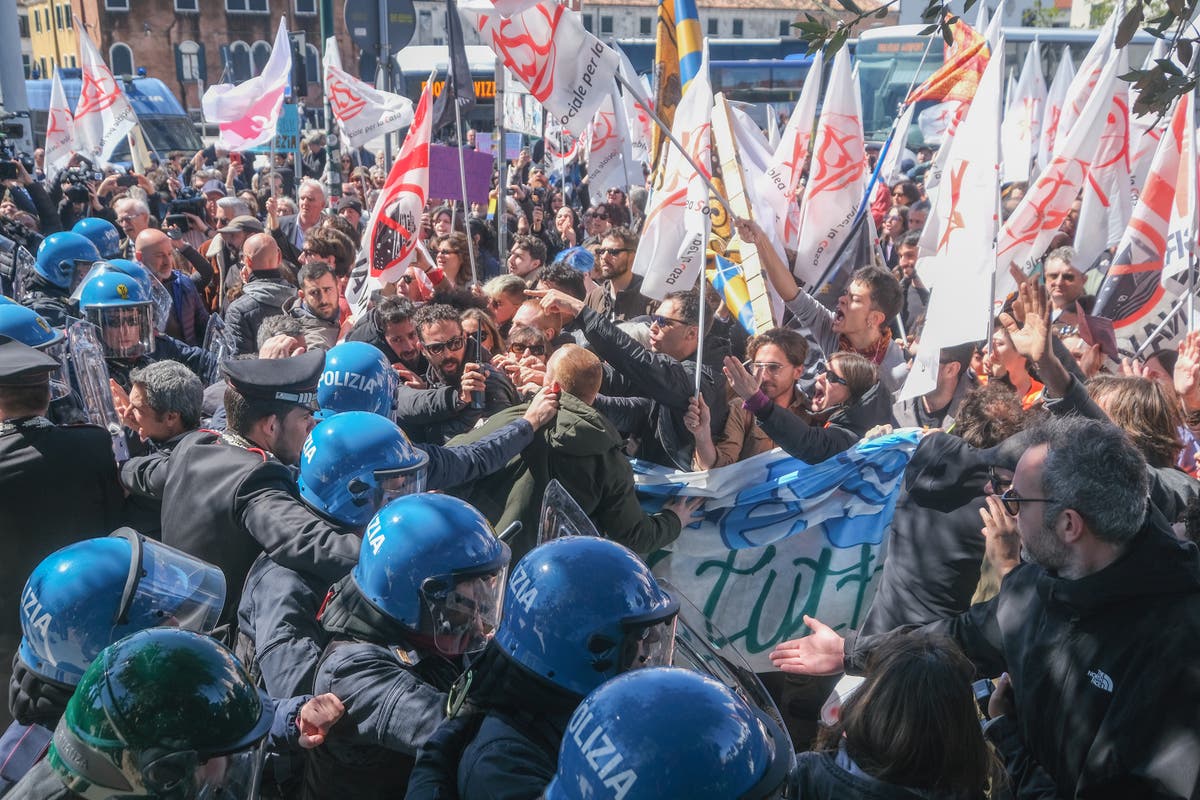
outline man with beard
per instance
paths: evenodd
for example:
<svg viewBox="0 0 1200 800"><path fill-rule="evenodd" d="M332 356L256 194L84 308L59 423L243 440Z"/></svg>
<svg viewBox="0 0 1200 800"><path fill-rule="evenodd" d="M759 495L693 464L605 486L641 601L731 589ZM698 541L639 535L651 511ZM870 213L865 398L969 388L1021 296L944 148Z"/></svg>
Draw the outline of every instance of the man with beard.
<svg viewBox="0 0 1200 800"><path fill-rule="evenodd" d="M300 285L300 294L283 304L283 312L299 320L304 331L305 342L308 349L328 350L336 344L340 331L340 293L338 281L333 267L321 260L310 260L301 268L297 277Z"/></svg>
<svg viewBox="0 0 1200 800"><path fill-rule="evenodd" d="M413 317L424 354L430 365L424 376L429 388L421 389L401 386L398 393L397 419L414 441L441 444L451 437L472 429L480 420L519 402L517 391L505 374L489 364L490 355L462 331L459 310L444 304L422 306ZM476 401L482 397L482 406Z"/></svg>
<svg viewBox="0 0 1200 800"><path fill-rule="evenodd" d="M378 348L397 372L405 386L416 389L428 388L424 376L430 365L423 353L413 318L417 310L410 300L401 296L382 297L377 306L359 320L345 337L345 341L363 341Z"/></svg>
<svg viewBox="0 0 1200 800"><path fill-rule="evenodd" d="M650 313L654 302L640 293L643 277L632 273L632 266L639 238L626 228L611 228L603 237L600 248L596 251L601 275L606 280L589 292L586 298L586 306L617 323Z"/></svg>

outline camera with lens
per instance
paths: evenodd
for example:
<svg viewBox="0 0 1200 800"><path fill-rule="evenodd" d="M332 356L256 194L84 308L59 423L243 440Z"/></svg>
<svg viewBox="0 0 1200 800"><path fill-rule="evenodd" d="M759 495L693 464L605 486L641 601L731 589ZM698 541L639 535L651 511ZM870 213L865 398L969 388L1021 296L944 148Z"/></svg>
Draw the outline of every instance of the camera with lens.
<svg viewBox="0 0 1200 800"><path fill-rule="evenodd" d="M64 192L71 203L84 204L90 202L90 195L89 182L98 182L103 180L103 174L93 169L80 166L74 166L63 171L60 182L68 185Z"/></svg>
<svg viewBox="0 0 1200 800"><path fill-rule="evenodd" d="M206 199L198 190L187 188L181 190L178 196L168 204L168 213L164 219L164 227L177 227L181 233L187 233L190 229L190 222L187 213L202 218L206 211Z"/></svg>
<svg viewBox="0 0 1200 800"><path fill-rule="evenodd" d="M20 162L28 174L32 175L34 171L34 161L31 155L27 153L16 153L9 140L21 138L25 132L21 123L5 122L0 124L0 180L10 180L18 178L17 162Z"/></svg>

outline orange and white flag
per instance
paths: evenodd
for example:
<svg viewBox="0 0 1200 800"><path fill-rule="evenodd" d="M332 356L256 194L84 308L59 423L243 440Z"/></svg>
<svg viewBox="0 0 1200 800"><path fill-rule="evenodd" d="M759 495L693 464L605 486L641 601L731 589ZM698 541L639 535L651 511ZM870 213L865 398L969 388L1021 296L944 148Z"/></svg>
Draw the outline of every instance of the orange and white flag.
<svg viewBox="0 0 1200 800"><path fill-rule="evenodd" d="M89 36L80 25L79 44L80 48L81 84L80 96L74 114L74 124L78 151L94 162L107 164L112 153L138 122L130 102L120 87Z"/></svg>
<svg viewBox="0 0 1200 800"><path fill-rule="evenodd" d="M1065 47L1063 51L1053 79L1046 96L1045 109L1040 133L1037 160L1039 170L1049 163L1053 156L1054 144L1064 104L1075 74L1075 70L1069 47Z"/></svg>
<svg viewBox="0 0 1200 800"><path fill-rule="evenodd" d="M823 60L822 51L817 51L806 77L796 106L775 147L767 172L758 182L759 196L766 201L775 216L775 225L779 241L788 246L795 246L800 228L800 208L794 197L810 154L813 135L813 124L820 95Z"/></svg>
<svg viewBox="0 0 1200 800"><path fill-rule="evenodd" d="M378 90L343 71L336 38L330 36L326 41L324 62L326 94L329 100L331 110L348 145L353 148L361 147L373 138L405 128L412 124L414 111L412 102L404 96Z"/></svg>
<svg viewBox="0 0 1200 800"><path fill-rule="evenodd" d="M1113 85L1111 104L1103 118L1100 144L1082 189L1081 206L1075 232L1076 266L1085 271L1096 263L1106 250L1117 245L1131 217L1135 190L1130 175L1130 144L1128 84L1118 79ZM1119 61L1118 74L1125 73L1127 64L1123 50L1114 57Z"/></svg>
<svg viewBox="0 0 1200 800"><path fill-rule="evenodd" d="M1002 172L1001 177L1002 182L1029 181L1032 160L1037 156L1046 101L1047 89L1042 73L1039 42L1035 39L1029 49L1013 94L1010 98L1001 129Z"/></svg>
<svg viewBox="0 0 1200 800"><path fill-rule="evenodd" d="M72 155L75 151L76 145L74 118L66 99L59 72L56 68L53 75L47 122L45 149L45 162L47 174L51 177L68 166Z"/></svg>
<svg viewBox="0 0 1200 800"><path fill-rule="evenodd" d="M987 38L960 18L952 27L953 43L945 45L944 64L921 84L912 91L905 102L911 103L923 100L932 100L942 102L954 100L968 102L974 97L990 54Z"/></svg>
<svg viewBox="0 0 1200 800"><path fill-rule="evenodd" d="M1200 202L1198 198L1198 167L1194 93L1189 92L1178 101L1185 106L1183 113L1184 120L1177 177L1175 181L1175 194L1170 213L1162 278L1164 282L1184 272L1195 263L1200 233Z"/></svg>

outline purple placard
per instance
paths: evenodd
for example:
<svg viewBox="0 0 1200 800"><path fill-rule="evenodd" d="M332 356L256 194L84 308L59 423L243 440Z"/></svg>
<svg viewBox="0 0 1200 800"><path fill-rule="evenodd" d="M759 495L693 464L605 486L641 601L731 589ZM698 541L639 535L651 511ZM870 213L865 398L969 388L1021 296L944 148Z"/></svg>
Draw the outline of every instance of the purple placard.
<svg viewBox="0 0 1200 800"><path fill-rule="evenodd" d="M429 197L441 200L460 200L462 193L459 170L458 153L456 148L440 145L430 145ZM493 155L472 150L463 150L463 159L466 175L467 196L470 202L487 204L489 197L494 160Z"/></svg>

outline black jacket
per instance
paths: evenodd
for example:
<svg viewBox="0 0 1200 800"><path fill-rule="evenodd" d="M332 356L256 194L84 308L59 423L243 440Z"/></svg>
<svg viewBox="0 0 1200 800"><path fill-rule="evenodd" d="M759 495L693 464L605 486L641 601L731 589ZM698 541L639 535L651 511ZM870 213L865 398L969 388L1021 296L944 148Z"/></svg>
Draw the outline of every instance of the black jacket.
<svg viewBox="0 0 1200 800"><path fill-rule="evenodd" d="M811 426L799 416L772 403L755 414L765 433L789 455L811 464L819 463L854 446L868 430L891 420L891 394L878 382L866 392L858 401L837 409L824 427Z"/></svg>
<svg viewBox="0 0 1200 800"><path fill-rule="evenodd" d="M791 778L792 791L789 796L806 800L937 800L942 796L910 789L878 780L860 771L854 772L839 764L839 759L845 760L849 757L844 753L812 752L797 753L797 764Z"/></svg>
<svg viewBox="0 0 1200 800"><path fill-rule="evenodd" d="M240 355L258 352L257 339L258 329L267 317L281 315L284 303L297 295L297 288L280 277L278 271L272 271L274 275L255 273L244 285L242 295L230 303L226 311L226 324L232 330Z"/></svg>
<svg viewBox="0 0 1200 800"><path fill-rule="evenodd" d="M453 437L473 429L479 421L520 402L515 388L504 373L490 365L490 355L484 350L478 350L473 339L468 338L463 363L480 363L486 374L485 403L483 409L475 409L461 402L458 385L450 385L437 367L430 366L425 375L429 389L412 389L403 385L398 387L396 414L397 422L416 443L442 444Z"/></svg>
<svg viewBox="0 0 1200 800"><path fill-rule="evenodd" d="M361 341L372 345L381 351L392 365L403 363L400 357L386 341L384 327L378 317L377 309L372 309L358 320L344 338L345 341ZM416 365L403 364L417 375L424 375L429 368L429 363L423 354L418 354Z"/></svg>
<svg viewBox="0 0 1200 800"><path fill-rule="evenodd" d="M998 596L960 615L925 626L925 630L948 634L962 646L983 677L1009 673L1014 689L1016 727L1028 756L1014 775L1017 797L1196 797L1200 789L1200 552L1195 545L1175 540L1161 515L1153 507L1124 555L1104 569L1078 580L1062 579L1033 564L1022 564L1005 576ZM876 637L848 635L846 641L846 670L861 670ZM1025 791L1023 787L1041 785L1049 776L1057 793Z"/></svg>
<svg viewBox="0 0 1200 800"><path fill-rule="evenodd" d="M643 434L640 457L662 465L688 471L692 469L694 439L683 423L689 401L694 396L697 365L694 360L681 361L669 356L647 350L594 310L584 307L574 322L583 332L590 346L605 363L602 393L612 396L646 398L652 401ZM728 413L727 393L720 365L729 348L725 343L710 338L706 343L701 371L701 393L710 409L714 436L723 431Z"/></svg>
<svg viewBox="0 0 1200 800"><path fill-rule="evenodd" d="M62 328L66 326L68 316L79 316L77 309L70 299L70 292L55 285L40 275L35 273L29 277L25 287L25 295L18 301L23 305L33 310L43 317L51 327Z"/></svg>
<svg viewBox="0 0 1200 800"><path fill-rule="evenodd" d="M984 504L984 489L988 480L986 451L975 450L958 437L936 431L923 437L909 462L888 534L888 549L875 597L859 632L866 634L883 633L905 624L925 624L960 613L968 609L978 581L985 547L979 513Z"/></svg>

